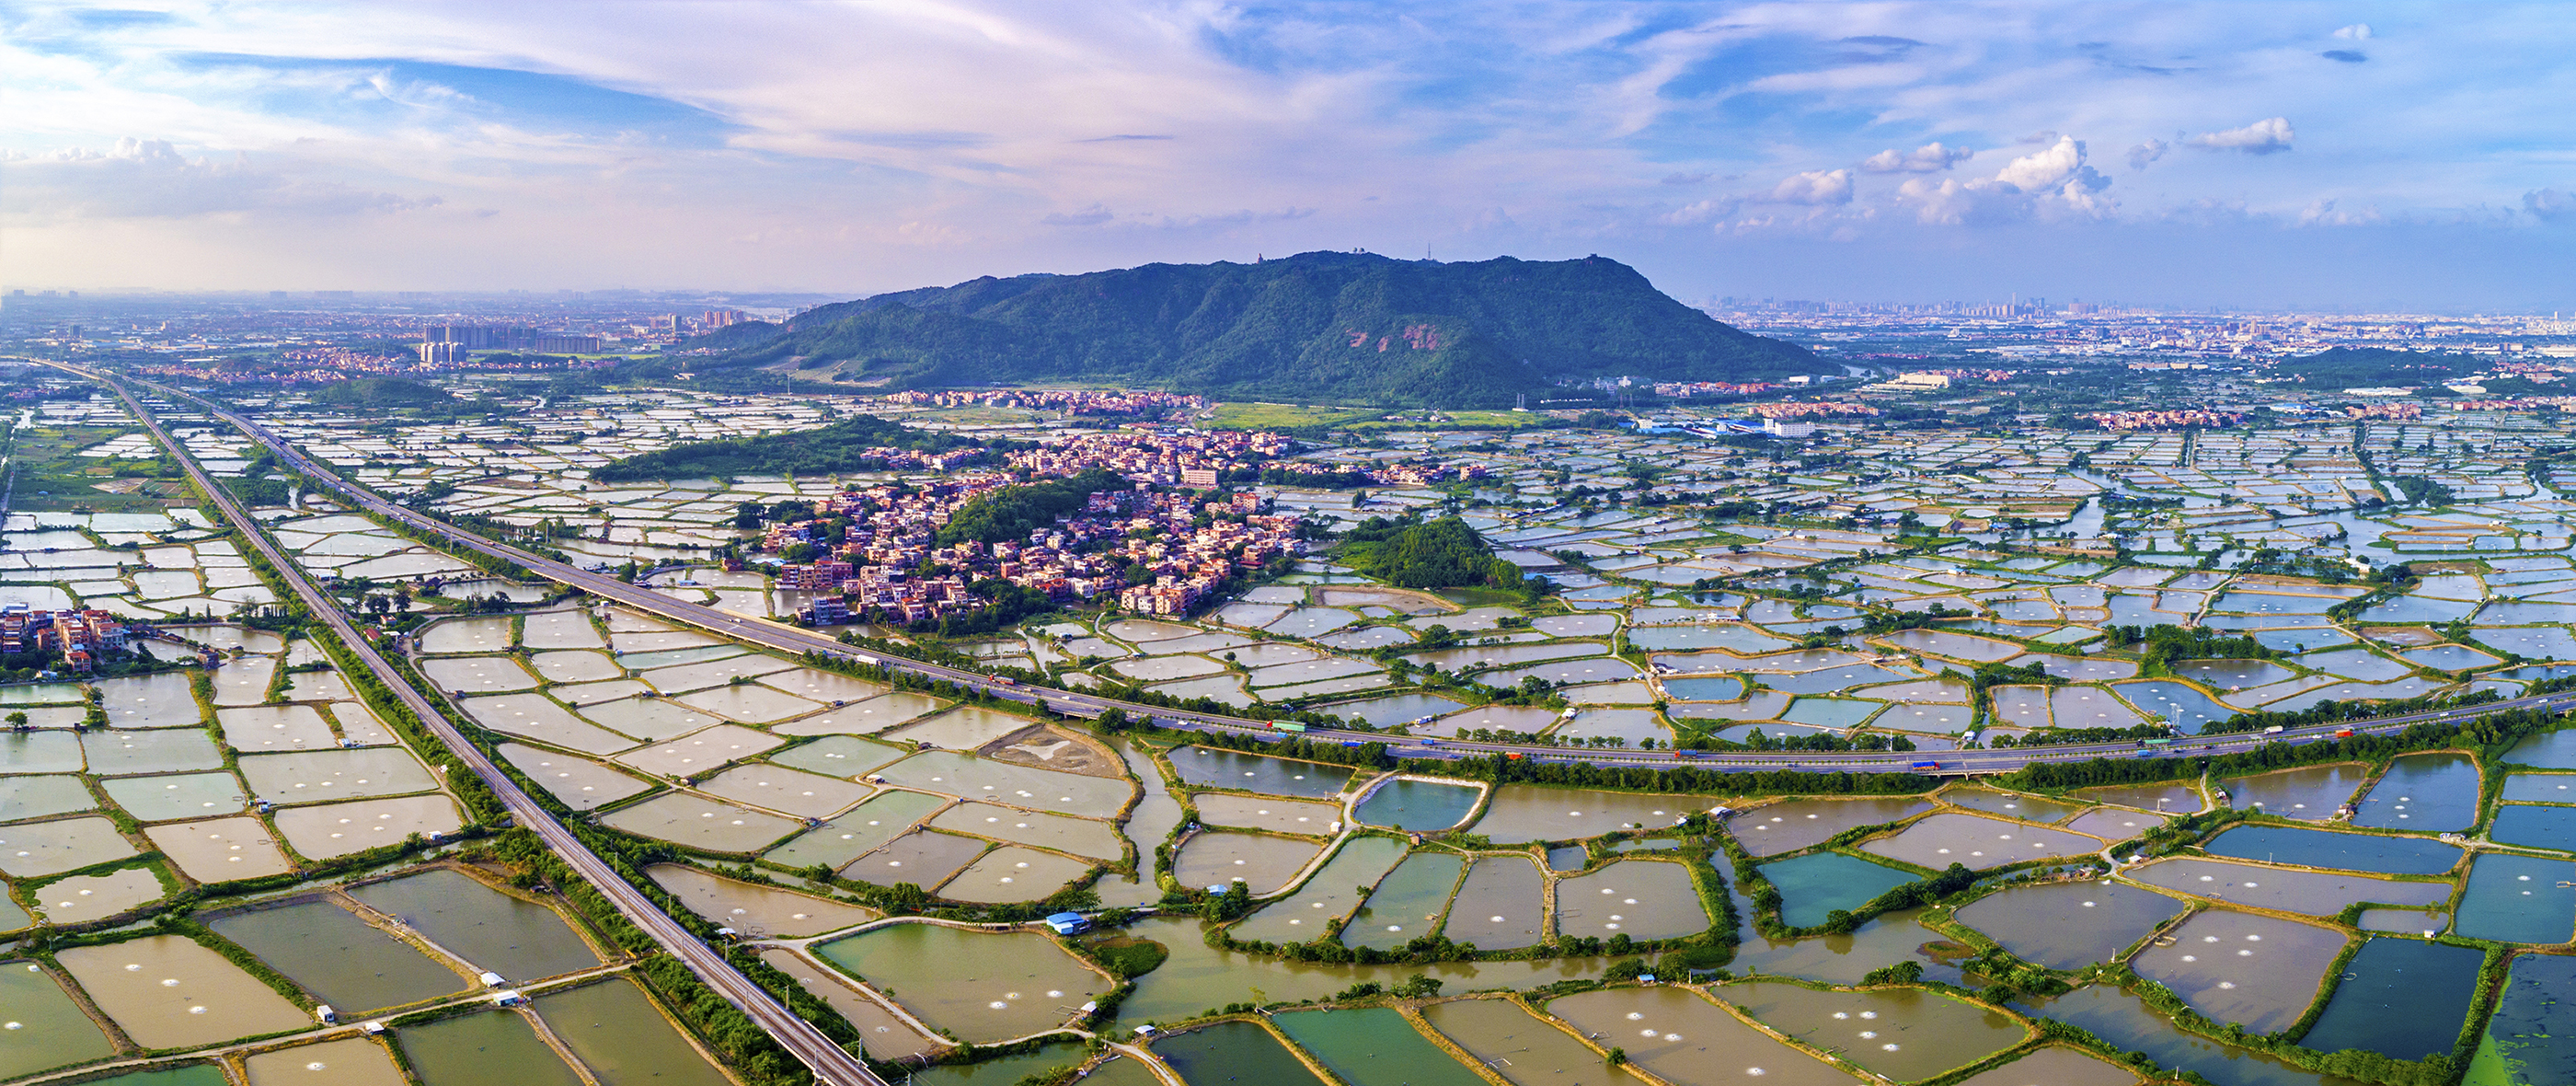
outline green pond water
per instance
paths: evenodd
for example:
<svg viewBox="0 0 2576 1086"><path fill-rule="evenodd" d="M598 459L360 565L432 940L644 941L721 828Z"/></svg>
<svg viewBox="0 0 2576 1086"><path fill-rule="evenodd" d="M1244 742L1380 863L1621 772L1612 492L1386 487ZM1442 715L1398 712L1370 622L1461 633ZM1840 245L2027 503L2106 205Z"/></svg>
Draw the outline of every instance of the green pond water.
<svg viewBox="0 0 2576 1086"><path fill-rule="evenodd" d="M1162 773L1148 749L1130 740L1120 739L1114 745L1131 774L1142 782L1142 795L1119 831L1134 846L1140 870L1134 879L1112 873L1103 877L1093 886L1105 906L1147 905L1159 900L1161 892L1155 878L1155 849L1180 823L1184 814L1179 800L1169 792Z"/></svg>
<svg viewBox="0 0 2576 1086"><path fill-rule="evenodd" d="M1120 1005L1118 1033L1149 1022L1169 1023L1236 1002L1293 1001L1326 997L1363 981L1394 987L1418 973L1440 981L1450 993L1494 988L1531 989L1558 981L1597 976L1613 962L1608 957L1556 958L1537 961L1446 962L1429 965L1367 965L1294 962L1207 947L1204 938L1208 925L1196 919L1154 918L1130 926L1125 934L1161 943L1171 954L1162 967L1137 979L1135 991Z"/></svg>
<svg viewBox="0 0 2576 1086"><path fill-rule="evenodd" d="M488 1086L497 1082L514 1086L583 1086L577 1074L537 1035L531 1023L516 1012L498 1009L475 1012L398 1030L395 1035L403 1053L423 1086Z"/></svg>
<svg viewBox="0 0 2576 1086"><path fill-rule="evenodd" d="M2559 943L2568 941L2576 929L2576 889L2564 885L2576 877L2576 862L2489 852L2477 857L2457 910L2456 933L2470 938L2523 943Z"/></svg>
<svg viewBox="0 0 2576 1086"><path fill-rule="evenodd" d="M1356 1010L1312 1011L1277 1015L1271 1020L1289 1039L1350 1086L1481 1086L1485 1081L1417 1031L1399 1012L1389 1007Z"/></svg>
<svg viewBox="0 0 2576 1086"><path fill-rule="evenodd" d="M2460 862L2460 848L2425 838L2346 833L2273 826L2243 826L2220 833L2203 848L2213 856L2315 867L2389 874L2429 875L2449 872Z"/></svg>
<svg viewBox="0 0 2576 1086"><path fill-rule="evenodd" d="M1957 921L1985 933L2024 960L2056 969L2069 970L2108 960L2187 908L2186 903L2151 891L2115 883L2075 882L2010 888L1988 896L1957 910Z"/></svg>
<svg viewBox="0 0 2576 1086"><path fill-rule="evenodd" d="M2352 1080L2305 1071L2282 1062L2275 1057L2182 1031L2134 996L2115 987L2095 984L2022 1010L2084 1028L2120 1051L2143 1051L2162 1067L2197 1072L2220 1086L2360 1086Z"/></svg>
<svg viewBox="0 0 2576 1086"><path fill-rule="evenodd" d="M1353 817L1361 823L1410 831L1428 832L1444 830L1457 825L1473 812L1483 793L1476 786L1399 778L1377 785L1353 807Z"/></svg>
<svg viewBox="0 0 2576 1086"><path fill-rule="evenodd" d="M1342 933L1341 940L1348 946L1388 950L1435 931L1466 867L1466 858L1447 852L1419 852L1408 857L1380 882Z"/></svg>
<svg viewBox="0 0 2576 1086"><path fill-rule="evenodd" d="M1537 1018L1506 1000L1471 1000L1436 1004L1422 1009L1424 1017L1438 1032L1516 1086L1634 1086L1639 1080L1607 1065L1599 1054L1560 1029Z"/></svg>
<svg viewBox="0 0 2576 1086"><path fill-rule="evenodd" d="M1243 1083L1249 1086L1316 1086L1320 1082L1273 1034L1251 1022L1228 1022L1154 1042L1153 1051L1162 1058L1191 1086L1214 1086L1225 1083Z"/></svg>
<svg viewBox="0 0 2576 1086"><path fill-rule="evenodd" d="M2569 1029L2570 999L2576 999L2576 957L2527 955L2514 958L2507 982L2466 1075L2465 1086L2538 1086L2576 1082L2576 1030Z"/></svg>
<svg viewBox="0 0 2576 1086"><path fill-rule="evenodd" d="M2475 994L2484 953L2475 949L2400 938L2372 938L2349 960L2322 1014L2301 1041L2302 1046L2325 1052L2364 1048L2395 1059L2418 1060L2432 1054L2450 1054Z"/></svg>
<svg viewBox="0 0 2576 1086"><path fill-rule="evenodd" d="M1726 890L1736 911L1739 944L1731 966L1737 973L1782 975L1832 983L1856 984L1871 970L1911 959L1924 967L1926 979L1959 984L1966 983L1957 967L1925 952L1940 936L1917 923L1922 909L1892 911L1873 918L1848 935L1825 935L1775 942L1760 935L1753 924L1754 904L1731 883Z"/></svg>
<svg viewBox="0 0 2576 1086"><path fill-rule="evenodd" d="M492 971L516 982L596 967L601 960L558 914L549 908L496 891L464 874L444 869L354 888L348 894L369 907L395 915L436 944L468 960L478 969Z"/></svg>
<svg viewBox="0 0 2576 1086"><path fill-rule="evenodd" d="M909 1075L910 1086L1014 1086L1028 1076L1078 1063L1084 1056L1083 1047L1073 1044L1050 1044L1032 1052L1021 1053L970 1064L944 1065L926 1068ZM1096 1074L1079 1081L1096 1086L1100 1078Z"/></svg>
<svg viewBox="0 0 2576 1086"><path fill-rule="evenodd" d="M105 1034L85 1015L69 993L47 973L28 960L0 961L0 1078L12 1078L114 1055L117 1050Z"/></svg>
<svg viewBox="0 0 2576 1086"><path fill-rule="evenodd" d="M1811 927L1824 923L1830 911L1855 909L1888 890L1918 880L1915 874L1839 853L1821 852L1759 867L1760 872L1782 894L1782 921L1790 927Z"/></svg>
<svg viewBox="0 0 2576 1086"><path fill-rule="evenodd" d="M230 1081L223 1070L211 1064L195 1064L186 1067L137 1071L90 1080L90 1083L118 1086L229 1086Z"/></svg>
<svg viewBox="0 0 2576 1086"><path fill-rule="evenodd" d="M1354 771L1347 768L1246 753L1192 746L1175 749L1166 757L1183 783L1201 787L1218 787L1311 798L1333 797L1349 785Z"/></svg>
<svg viewBox="0 0 2576 1086"><path fill-rule="evenodd" d="M2480 800L2480 771L2474 758L2462 753L2436 752L2401 756L2358 803L2352 824L2365 827L2440 832L2464 830L2476 824Z"/></svg>
<svg viewBox="0 0 2576 1086"><path fill-rule="evenodd" d="M399 1006L463 991L473 986L466 979L393 936L364 923L358 917L329 902L315 901L232 914L207 921L212 929L265 960L323 1002L349 1016Z"/></svg>
<svg viewBox="0 0 2576 1086"><path fill-rule="evenodd" d="M730 1079L705 1060L634 982L616 979L537 997L532 1006L603 1086L643 1086L649 1082L674 1086L730 1086Z"/></svg>

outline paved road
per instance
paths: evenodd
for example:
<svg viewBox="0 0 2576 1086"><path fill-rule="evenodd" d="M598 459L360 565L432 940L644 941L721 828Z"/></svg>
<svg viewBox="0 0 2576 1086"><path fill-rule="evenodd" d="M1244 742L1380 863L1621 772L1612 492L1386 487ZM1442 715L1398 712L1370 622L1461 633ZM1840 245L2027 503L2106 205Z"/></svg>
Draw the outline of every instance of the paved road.
<svg viewBox="0 0 2576 1086"><path fill-rule="evenodd" d="M400 675L354 627L336 600L321 592L275 544L255 528L255 522L229 491L216 484L120 382L108 382L156 439L182 464L196 484L284 579L313 615L330 625L342 640L424 725L497 795L517 823L532 830L569 865L615 903L619 910L736 1007L743 1011L809 1067L824 1086L885 1086L882 1080L804 1019L797 1017L662 911L521 790L447 718Z"/></svg>
<svg viewBox="0 0 2576 1086"><path fill-rule="evenodd" d="M2383 735L2422 721L2460 719L2518 708L2565 712L2576 705L2576 691L2496 701L2471 708L2438 710L2264 733L2177 737L2168 745L2152 748L2121 742L1911 753L1863 751L1706 752L1607 751L1526 744L1427 739L1324 728L1308 729L1308 738L1353 745L1371 741L1387 742L1397 755L1417 757L1510 756L1536 761L1659 767L1686 765L1715 771L1916 772L1939 776L2002 775L2032 764L2078 762L2102 758L2198 756L2247 751L2275 742L2297 744L2324 740L2344 731ZM970 671L859 652L819 634L690 602L496 542L391 502L346 479L251 420L209 404L208 409L269 447L283 464L333 488L370 513L397 521L484 554L514 562L539 575L633 608L790 653L813 652L887 666L1081 717L1096 716L1112 707L1177 728L1276 736L1271 725L1229 716L1128 703L1080 691L1033 687ZM195 399L164 388L173 397Z"/></svg>

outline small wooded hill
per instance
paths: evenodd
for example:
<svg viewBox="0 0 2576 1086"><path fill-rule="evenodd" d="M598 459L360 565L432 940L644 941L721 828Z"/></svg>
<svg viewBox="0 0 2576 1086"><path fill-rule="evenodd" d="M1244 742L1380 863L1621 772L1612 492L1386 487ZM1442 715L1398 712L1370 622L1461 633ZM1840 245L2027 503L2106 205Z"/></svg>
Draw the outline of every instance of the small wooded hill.
<svg viewBox="0 0 2576 1086"><path fill-rule="evenodd" d="M1155 265L1078 275L1027 275L889 294L808 311L782 326L737 326L704 346L731 349L716 364L821 366L837 363L842 377L908 387L1061 381L1115 382L1235 398L1314 399L1445 407L1511 406L1517 393L1540 399L1562 380L1628 376L1657 380L1752 380L1837 371L1799 346L1744 333L1661 294L1636 270L1602 257L1544 263L1508 258L1469 263L1401 261L1368 254L1311 253L1253 264Z"/></svg>
<svg viewBox="0 0 2576 1086"><path fill-rule="evenodd" d="M593 479L610 482L727 477L745 475L823 475L879 469L885 464L869 450L887 448L934 453L987 444L956 435L910 427L878 417L860 415L807 431L688 443L616 460L595 470Z"/></svg>
<svg viewBox="0 0 2576 1086"><path fill-rule="evenodd" d="M2359 387L2429 385L2457 375L2475 372L2489 364L2484 358L2452 353L2425 353L2369 347L2336 347L2311 355L2281 361L2272 368L2275 375L2296 378L2312 388L2331 390Z"/></svg>

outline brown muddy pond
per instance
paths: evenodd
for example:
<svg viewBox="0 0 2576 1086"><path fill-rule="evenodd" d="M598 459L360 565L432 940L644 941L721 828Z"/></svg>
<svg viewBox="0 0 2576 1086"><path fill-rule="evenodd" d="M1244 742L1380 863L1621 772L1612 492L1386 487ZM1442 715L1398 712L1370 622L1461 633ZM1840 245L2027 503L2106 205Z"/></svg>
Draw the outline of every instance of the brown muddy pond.
<svg viewBox="0 0 2576 1086"><path fill-rule="evenodd" d="M1593 872L1560 881L1556 889L1557 929L1565 937L1595 936L1607 939L1623 933L1637 940L1676 938L1707 931L1712 924L1687 867L1680 863L1630 859L1612 862Z"/></svg>
<svg viewBox="0 0 2576 1086"><path fill-rule="evenodd" d="M800 829L800 821L756 811L692 794L673 792L650 798L600 817L600 823L621 830L713 852L733 854L754 853Z"/></svg>
<svg viewBox="0 0 2576 1086"><path fill-rule="evenodd" d="M408 1082L387 1050L373 1039L353 1038L260 1053L244 1059L251 1086L407 1086Z"/></svg>
<svg viewBox="0 0 2576 1086"><path fill-rule="evenodd" d="M1959 1086L2134 1086L2140 1079L2134 1071L2075 1049L2059 1047L2048 1047L2035 1050L2007 1064L1964 1080Z"/></svg>
<svg viewBox="0 0 2576 1086"><path fill-rule="evenodd" d="M322 1002L352 1016L433 999L472 989L474 985L452 968L329 901L308 901L233 913L207 921L213 930L262 958Z"/></svg>
<svg viewBox="0 0 2576 1086"><path fill-rule="evenodd" d="M1341 820L1342 809L1335 805L1267 797L1211 793L1202 793L1191 798L1203 824L1322 836L1335 832Z"/></svg>
<svg viewBox="0 0 2576 1086"><path fill-rule="evenodd" d="M157 822L237 813L245 808L247 791L241 781L228 772L108 779L101 782L110 799L140 822Z"/></svg>
<svg viewBox="0 0 2576 1086"><path fill-rule="evenodd" d="M1683 817L1732 803L1720 797L1624 793L1556 788L1514 783L1495 790L1486 811L1471 828L1498 844L1520 844L1534 841L1588 838L1626 828L1656 829L1668 827Z"/></svg>
<svg viewBox="0 0 2576 1086"><path fill-rule="evenodd" d="M971 802L959 804L931 819L931 827L1059 851L1104 862L1117 862L1125 856L1125 843L1108 822L1026 811L982 803Z"/></svg>
<svg viewBox="0 0 2576 1086"><path fill-rule="evenodd" d="M0 827L0 871L17 878L55 874L138 854L135 848L118 830L115 823L103 817L87 816Z"/></svg>
<svg viewBox="0 0 2576 1086"><path fill-rule="evenodd" d="M2298 1020L2316 997L2325 970L2339 954L2348 938L2340 931L2259 915L2212 909L2193 916L2163 940L2139 953L2131 962L2140 975L2162 982L2193 1008L2215 1021L2241 1023L2251 1033L2274 1033Z"/></svg>
<svg viewBox="0 0 2576 1086"><path fill-rule="evenodd" d="M724 878L698 868L677 864L657 864L647 867L644 873L696 914L710 921L758 937L799 938L808 937L866 922L881 915L862 906L774 887Z"/></svg>
<svg viewBox="0 0 2576 1086"><path fill-rule="evenodd" d="M896 1060L922 1056L945 1044L923 1036L889 1009L857 991L843 977L783 948L769 948L758 951L761 959L782 972L843 1016L859 1033L865 1055L878 1060Z"/></svg>
<svg viewBox="0 0 2576 1086"><path fill-rule="evenodd" d="M194 1048L240 1037L292 1030L313 1024L308 1014L214 951L178 935L153 935L114 944L64 949L56 956L93 1002L138 1044L148 1048Z"/></svg>
<svg viewBox="0 0 2576 1086"><path fill-rule="evenodd" d="M106 918L163 898L166 892L158 876L149 869L126 869L98 875L75 876L61 879L29 892L43 916L52 924L65 925Z"/></svg>
<svg viewBox="0 0 2576 1086"><path fill-rule="evenodd" d="M2219 786L2229 797L2229 806L2291 819L2319 821L2331 818L2369 776L2368 766L2348 763L2310 767L2220 781Z"/></svg>
<svg viewBox="0 0 2576 1086"><path fill-rule="evenodd" d="M1885 1078L1901 1082L1926 1079L2023 1042L2028 1032L2017 1018L1952 996L1918 988L1878 988L1857 992L1829 992L1778 982L1724 985L1714 992L1766 1025Z"/></svg>
<svg viewBox="0 0 2576 1086"><path fill-rule="evenodd" d="M773 763L844 779L854 779L899 759L908 753L902 747L848 735L833 735L773 753L767 760Z"/></svg>
<svg viewBox="0 0 2576 1086"><path fill-rule="evenodd" d="M1851 1086L1855 1077L1769 1036L1685 987L1617 988L1579 994L1550 1001L1544 1009L1604 1047L1620 1047L1631 1063L1676 1086L1702 1086L1755 1082L1771 1086Z"/></svg>
<svg viewBox="0 0 2576 1086"><path fill-rule="evenodd" d="M575 811L588 811L637 795L654 787L648 783L597 762L514 743L501 743L496 747L501 757Z"/></svg>
<svg viewBox="0 0 2576 1086"><path fill-rule="evenodd" d="M770 764L750 763L719 773L695 786L698 791L747 805L800 818L819 818L849 807L873 793L873 788L838 777L822 775Z"/></svg>
<svg viewBox="0 0 2576 1086"><path fill-rule="evenodd" d="M930 890L954 876L990 848L990 843L980 839L924 830L910 833L863 857L844 870L845 876L887 886L908 882Z"/></svg>
<svg viewBox="0 0 2576 1086"><path fill-rule="evenodd" d="M411 834L451 833L462 827L462 817L455 803L442 793L291 808L279 811L272 816L281 837L298 853L311 859L323 859L399 842Z"/></svg>
<svg viewBox="0 0 2576 1086"><path fill-rule="evenodd" d="M1443 934L1454 942L1472 943L1481 949L1513 949L1535 945L1546 940L1549 927L1544 900L1544 878L1531 858L1521 855L1488 855L1475 858L1444 923Z"/></svg>
<svg viewBox="0 0 2576 1086"><path fill-rule="evenodd" d="M1368 836L1350 839L1294 896L1263 906L1232 929L1235 940L1283 943L1312 941L1326 933L1332 921L1341 920L1359 905L1368 887L1376 886L1398 863L1406 851L1404 843L1385 837Z"/></svg>
<svg viewBox="0 0 2576 1086"><path fill-rule="evenodd" d="M1847 829L1901 820L1934 809L1930 801L1918 798L1842 800L1799 799L1770 804L1735 815L1726 826L1750 854L1757 856L1775 855L1823 843Z"/></svg>
<svg viewBox="0 0 2576 1086"><path fill-rule="evenodd" d="M437 781L421 763L401 747L371 747L241 756L236 765L255 796L277 803L290 804L389 796L436 789Z"/></svg>
<svg viewBox="0 0 2576 1086"><path fill-rule="evenodd" d="M2183 911L2188 903L2147 890L2115 883L2086 881L2045 884L2007 888L1958 909L1957 922L1984 932L2020 958L2049 968L2072 971L2095 962L2107 961Z"/></svg>
<svg viewBox="0 0 2576 1086"><path fill-rule="evenodd" d="M806 867L819 862L838 869L911 829L925 816L952 801L947 797L903 790L889 790L878 794L854 809L796 837L765 854L766 859L792 867Z"/></svg>
<svg viewBox="0 0 2576 1086"><path fill-rule="evenodd" d="M953 751L931 751L912 756L877 771L885 783L969 799L1090 818L1110 818L1119 814L1136 794L1137 784L1123 777L1094 777L984 759Z"/></svg>
<svg viewBox="0 0 2576 1086"><path fill-rule="evenodd" d="M279 874L293 869L293 863L278 846L268 827L253 817L237 816L194 822L162 824L146 828L144 835L186 875L201 882L219 882ZM309 854L327 857L330 853Z"/></svg>
<svg viewBox="0 0 2576 1086"><path fill-rule="evenodd" d="M1634 1086L1639 1080L1607 1065L1600 1053L1506 1000L1482 999L1433 1004L1421 1010L1430 1025L1481 1063L1517 1086Z"/></svg>
<svg viewBox="0 0 2576 1086"><path fill-rule="evenodd" d="M1181 848L1174 864L1174 876L1183 886L1194 888L1221 887L1233 881L1245 881L1254 897L1277 893L1321 852L1321 844L1313 840L1247 833L1203 832L1191 837Z"/></svg>
<svg viewBox="0 0 2576 1086"><path fill-rule="evenodd" d="M873 985L934 1028L952 1030L965 1041L981 1043L1040 1032L1063 1023L1111 987L1107 979L1067 953L1046 936L1025 932L996 933L963 930L936 924L912 923L887 926L812 947L816 955Z"/></svg>
<svg viewBox="0 0 2576 1086"><path fill-rule="evenodd" d="M2087 855L2100 850L2102 842L2072 833L1967 814L1941 813L1923 818L1892 837L1876 838L1858 846L1864 851L1940 871L1955 862L1975 870L2048 857Z"/></svg>
<svg viewBox="0 0 2576 1086"><path fill-rule="evenodd" d="M1006 846L987 853L938 887L936 895L951 900L976 903L995 903L1029 901L1047 897L1094 867L1091 862L1019 846Z"/></svg>

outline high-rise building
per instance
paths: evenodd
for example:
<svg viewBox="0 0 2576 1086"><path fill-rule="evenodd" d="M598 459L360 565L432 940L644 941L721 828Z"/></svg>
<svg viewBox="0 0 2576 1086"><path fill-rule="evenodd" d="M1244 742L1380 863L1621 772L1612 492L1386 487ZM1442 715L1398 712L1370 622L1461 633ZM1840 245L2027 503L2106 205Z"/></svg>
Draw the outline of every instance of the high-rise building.
<svg viewBox="0 0 2576 1086"><path fill-rule="evenodd" d="M454 342L432 341L420 344L417 349L422 362L426 364L451 363L460 363L466 361L469 356L467 350L462 344Z"/></svg>

